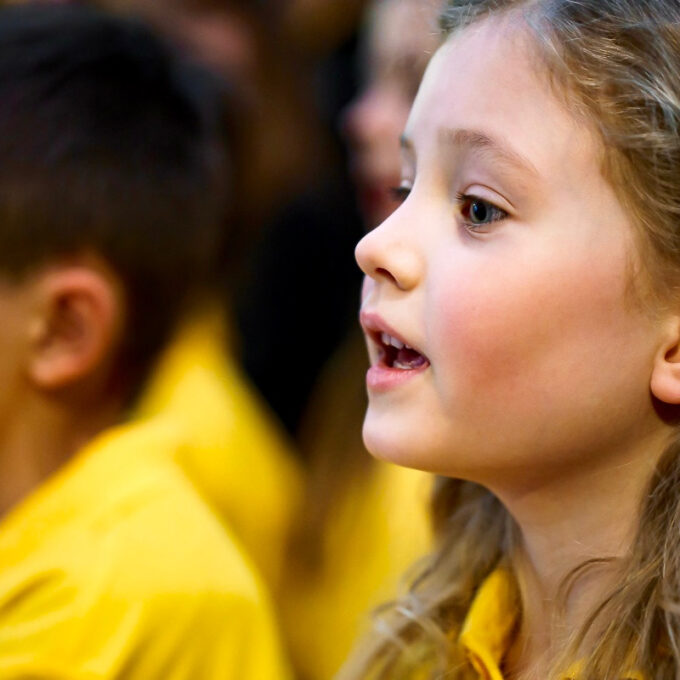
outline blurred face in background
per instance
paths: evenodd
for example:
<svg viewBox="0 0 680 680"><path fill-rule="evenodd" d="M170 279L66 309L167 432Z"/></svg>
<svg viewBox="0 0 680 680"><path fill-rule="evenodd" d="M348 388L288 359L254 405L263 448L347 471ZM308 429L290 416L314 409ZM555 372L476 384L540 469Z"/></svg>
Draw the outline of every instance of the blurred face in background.
<svg viewBox="0 0 680 680"><path fill-rule="evenodd" d="M191 12L185 11L177 22L180 42L203 63L228 77L242 91L247 92L252 89L257 70L257 45L253 27L242 13L232 10L226 5L221 9Z"/></svg>
<svg viewBox="0 0 680 680"><path fill-rule="evenodd" d="M359 204L366 226L371 230L389 216L396 206L392 190L400 184L401 156L399 146L399 138L403 131L422 76L429 59L440 41L435 21L438 3L430 0L378 0L371 8L364 50L365 85L358 97L347 110L344 122L344 132L350 146L351 170L357 189Z"/></svg>
<svg viewBox="0 0 680 680"><path fill-rule="evenodd" d="M239 91L249 93L256 76L257 62L257 44L254 28L246 13L228 0L224 3L211 1L169 0L162 2L155 0L98 0L98 4L105 8L139 15L159 29L181 48L202 63L228 78Z"/></svg>

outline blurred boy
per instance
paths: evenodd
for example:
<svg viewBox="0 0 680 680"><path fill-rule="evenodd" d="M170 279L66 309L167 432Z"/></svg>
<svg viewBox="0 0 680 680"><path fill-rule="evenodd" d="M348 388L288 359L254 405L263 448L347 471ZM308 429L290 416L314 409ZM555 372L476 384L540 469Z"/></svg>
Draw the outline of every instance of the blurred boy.
<svg viewBox="0 0 680 680"><path fill-rule="evenodd" d="M238 362L238 334L233 327L230 299L243 283L240 271L251 243L257 240L257 215L269 200L269 178L276 174L277 182L297 175L290 168L282 173L281 163L289 163L281 146L281 129L263 124L262 115L282 123L281 107L276 104L277 96L267 91L267 105L254 105L262 97L263 39L259 32L258 10L247 0L225 2L216 0L88 0L114 11L136 14L161 31L181 49L226 78L239 97L237 148L231 148L233 163L238 167L230 181L239 197L233 208L238 214L225 225L224 247L219 253L219 281L212 289L212 300L203 299L188 311L154 368L136 404L135 415L145 417L161 413L181 424L190 435L192 445L183 452L180 463L197 489L243 545L273 593L278 594L290 524L299 504L302 486L302 472L286 434L247 379ZM276 172L262 172L263 148L267 157L276 157Z"/></svg>
<svg viewBox="0 0 680 680"><path fill-rule="evenodd" d="M198 283L200 273L210 272L223 208L215 188L223 185L225 169L216 94L204 73L181 65L146 28L75 6L30 6L0 10L0 308L4 322L0 327L0 510L5 514L0 524L0 674L1 678L258 679L287 677L267 602L241 550L194 487L178 462L190 442L180 427L164 418L120 426L152 363Z"/></svg>

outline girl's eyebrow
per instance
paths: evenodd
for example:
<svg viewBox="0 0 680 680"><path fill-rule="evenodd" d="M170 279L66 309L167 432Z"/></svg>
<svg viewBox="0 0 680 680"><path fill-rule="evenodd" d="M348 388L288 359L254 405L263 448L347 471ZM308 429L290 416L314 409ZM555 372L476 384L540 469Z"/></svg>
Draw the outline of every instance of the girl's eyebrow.
<svg viewBox="0 0 680 680"><path fill-rule="evenodd" d="M451 145L461 148L483 150L493 156L497 160L513 170L539 177L539 172L531 161L508 145L481 131L462 128L441 128L438 133L438 139L442 145ZM400 138L400 145L404 150L414 153L414 146L412 140L404 133Z"/></svg>

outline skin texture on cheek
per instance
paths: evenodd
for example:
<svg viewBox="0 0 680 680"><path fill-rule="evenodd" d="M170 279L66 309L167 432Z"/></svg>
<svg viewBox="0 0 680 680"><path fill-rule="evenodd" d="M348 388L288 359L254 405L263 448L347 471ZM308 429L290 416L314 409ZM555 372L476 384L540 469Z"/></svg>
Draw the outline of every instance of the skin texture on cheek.
<svg viewBox="0 0 680 680"><path fill-rule="evenodd" d="M531 449L569 450L575 456L591 448L613 422L630 415L624 411L646 400L647 367L652 359L636 349L644 331L637 315L627 311L626 257L623 249L595 267L587 251L577 251L570 257L537 250L523 262L521 257L505 262L490 258L487 262L459 263L448 270L456 272L432 283L432 308L426 312L428 336L431 340L432 375L443 413L451 422L449 442L453 453L459 443L463 459L473 454L476 437L483 431L485 436L476 444L479 452L489 447L490 460L496 457L492 449L500 446L505 460L532 461ZM622 391L630 401L620 407L612 397ZM460 457L452 456L450 474L456 474ZM597 422L589 423L590 414L597 413ZM629 346L622 346L626 339L632 340Z"/></svg>
<svg viewBox="0 0 680 680"><path fill-rule="evenodd" d="M430 333L435 345L440 337L446 341L440 349L443 363L462 361L470 372L470 380L477 380L481 386L506 382L514 376L522 377L528 367L540 365L549 359L556 360L586 351L588 336L601 325L608 326L603 318L614 316L611 311L622 306L623 294L619 273L588 269L586 263L573 262L568 266L556 260L553 267L550 262L534 262L533 266L515 262L505 265L494 260L476 266L469 276L460 270L454 280L443 280L433 302L432 312L428 314Z"/></svg>

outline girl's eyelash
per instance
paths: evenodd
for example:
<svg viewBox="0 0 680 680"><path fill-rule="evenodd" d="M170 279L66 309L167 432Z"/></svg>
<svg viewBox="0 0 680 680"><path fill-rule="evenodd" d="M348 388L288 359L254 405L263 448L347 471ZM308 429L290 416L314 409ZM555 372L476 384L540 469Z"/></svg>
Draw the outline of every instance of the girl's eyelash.
<svg viewBox="0 0 680 680"><path fill-rule="evenodd" d="M401 203L407 198L411 190L409 186L401 186L391 187L389 191L391 196L394 201Z"/></svg>
<svg viewBox="0 0 680 680"><path fill-rule="evenodd" d="M489 201L474 195L458 193L456 196L456 200L460 207L460 212L466 227L473 230L505 219L509 216L506 211L498 207ZM482 208L474 215L475 206Z"/></svg>
<svg viewBox="0 0 680 680"><path fill-rule="evenodd" d="M460 207L460 212L466 227L471 230L478 230L487 225L506 219L509 215L506 211L498 207L489 201L471 194L456 193L456 201ZM390 188L390 193L395 202L402 203L410 195L411 187L404 185Z"/></svg>

